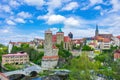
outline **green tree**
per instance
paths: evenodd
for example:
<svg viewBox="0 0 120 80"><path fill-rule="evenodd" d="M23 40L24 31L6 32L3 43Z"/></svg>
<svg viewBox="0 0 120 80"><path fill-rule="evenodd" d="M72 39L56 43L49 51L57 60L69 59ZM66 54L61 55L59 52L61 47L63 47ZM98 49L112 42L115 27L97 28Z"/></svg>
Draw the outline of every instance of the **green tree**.
<svg viewBox="0 0 120 80"><path fill-rule="evenodd" d="M94 75L93 76L92 72L96 72L99 68L101 66L99 62L94 62L89 59L87 55L88 54L83 53L80 57L74 58L71 60L70 65L69 64L67 68L70 69L71 73L70 71L70 80L92 80L92 79Z"/></svg>
<svg viewBox="0 0 120 80"><path fill-rule="evenodd" d="M85 45L82 47L82 51L93 51L94 49L87 45Z"/></svg>

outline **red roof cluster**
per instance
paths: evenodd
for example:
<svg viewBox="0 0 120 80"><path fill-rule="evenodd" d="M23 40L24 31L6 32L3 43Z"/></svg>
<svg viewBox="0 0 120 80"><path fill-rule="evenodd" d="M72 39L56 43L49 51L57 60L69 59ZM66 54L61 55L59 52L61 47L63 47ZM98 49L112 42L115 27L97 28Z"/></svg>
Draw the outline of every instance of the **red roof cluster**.
<svg viewBox="0 0 120 80"><path fill-rule="evenodd" d="M70 42L71 40L68 36L64 36L64 42ZM52 37L52 42L56 42L57 41L57 37L58 36L54 35Z"/></svg>
<svg viewBox="0 0 120 80"><path fill-rule="evenodd" d="M109 38L105 38L104 37L103 42L110 42L110 39Z"/></svg>
<svg viewBox="0 0 120 80"><path fill-rule="evenodd" d="M120 39L120 36L117 36L118 39Z"/></svg>
<svg viewBox="0 0 120 80"><path fill-rule="evenodd" d="M83 39L75 39L71 41L74 42L72 43L79 44L83 42Z"/></svg>

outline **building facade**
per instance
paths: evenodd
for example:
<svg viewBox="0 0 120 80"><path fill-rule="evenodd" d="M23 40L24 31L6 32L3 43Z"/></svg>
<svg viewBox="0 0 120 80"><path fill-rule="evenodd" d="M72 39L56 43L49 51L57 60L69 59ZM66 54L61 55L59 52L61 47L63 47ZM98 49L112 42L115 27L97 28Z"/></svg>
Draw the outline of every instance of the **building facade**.
<svg viewBox="0 0 120 80"><path fill-rule="evenodd" d="M25 52L17 52L19 53L12 54L8 54L2 55L2 65L7 64L24 64L28 62L29 62L29 55Z"/></svg>
<svg viewBox="0 0 120 80"><path fill-rule="evenodd" d="M116 50L114 54L114 61L117 61L115 60L120 59L120 50Z"/></svg>

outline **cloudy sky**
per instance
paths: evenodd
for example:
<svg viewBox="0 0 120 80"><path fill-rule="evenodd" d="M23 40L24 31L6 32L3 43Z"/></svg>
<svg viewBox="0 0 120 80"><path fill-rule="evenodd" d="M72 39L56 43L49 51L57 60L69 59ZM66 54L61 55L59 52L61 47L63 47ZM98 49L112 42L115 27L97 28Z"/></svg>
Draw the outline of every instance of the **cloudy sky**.
<svg viewBox="0 0 120 80"><path fill-rule="evenodd" d="M72 32L74 34L74 38L79 38L93 36L96 24L98 24L100 33L111 33L116 36L120 34L120 0L0 0L0 43L7 44L10 40L13 41L28 41L33 39L34 38L44 38L44 31L48 29L49 27L54 33L59 29L57 28L62 28L66 35L70 32Z"/></svg>

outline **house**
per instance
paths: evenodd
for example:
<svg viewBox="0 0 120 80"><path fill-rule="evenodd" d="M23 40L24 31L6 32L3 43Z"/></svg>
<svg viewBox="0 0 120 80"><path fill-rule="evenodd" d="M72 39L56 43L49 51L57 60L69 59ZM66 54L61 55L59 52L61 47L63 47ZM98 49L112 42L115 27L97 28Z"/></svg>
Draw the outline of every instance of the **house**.
<svg viewBox="0 0 120 80"><path fill-rule="evenodd" d="M103 50L110 49L111 45L111 42L109 38L103 38L102 42L100 42L100 49Z"/></svg>
<svg viewBox="0 0 120 80"><path fill-rule="evenodd" d="M10 64L24 64L28 62L29 62L29 55L25 52L17 52L19 53L9 54L2 55L2 65L7 64L7 63Z"/></svg>
<svg viewBox="0 0 120 80"><path fill-rule="evenodd" d="M120 50L116 50L114 54L114 61L117 61L115 60L120 59Z"/></svg>

